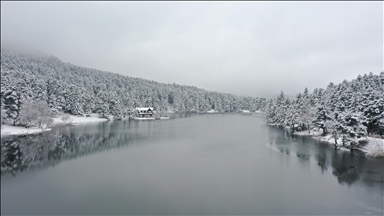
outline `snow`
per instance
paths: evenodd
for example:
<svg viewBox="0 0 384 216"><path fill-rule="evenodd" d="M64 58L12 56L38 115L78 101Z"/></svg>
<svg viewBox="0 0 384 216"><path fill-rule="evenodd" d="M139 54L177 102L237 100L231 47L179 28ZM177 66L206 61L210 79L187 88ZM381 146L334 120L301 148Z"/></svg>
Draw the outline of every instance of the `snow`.
<svg viewBox="0 0 384 216"><path fill-rule="evenodd" d="M61 118L61 116L60 116L53 118L54 122L55 125L70 124L81 124L86 123L101 122L108 121L108 119L101 118L100 119L98 114L91 114L90 117L82 117L78 116L70 115L70 119L69 119L66 124ZM111 120L111 117L110 118Z"/></svg>
<svg viewBox="0 0 384 216"><path fill-rule="evenodd" d="M358 149L366 153L367 156L372 157L384 157L384 139L377 138L371 137L367 137L368 143L364 146ZM294 134L302 136L311 136L315 139L321 141L327 142L330 144L334 145L335 143L334 138L330 134L325 136L321 136L322 132L321 130L311 130L311 135L310 133L309 135L307 130L305 131L295 132ZM341 146L342 144L342 139L341 137L337 139L338 147L339 150L350 151L350 150Z"/></svg>
<svg viewBox="0 0 384 216"><path fill-rule="evenodd" d="M136 110L141 111L148 111L149 109L153 110L153 107L139 107L135 108Z"/></svg>
<svg viewBox="0 0 384 216"><path fill-rule="evenodd" d="M217 113L219 112L213 109L210 110L205 113Z"/></svg>
<svg viewBox="0 0 384 216"><path fill-rule="evenodd" d="M324 132L320 129L321 130L314 129L310 130L310 134L308 131L308 130L301 131L297 132L299 131L295 131L295 134L303 136L304 135L315 136L319 136ZM290 128L289 126L288 129Z"/></svg>
<svg viewBox="0 0 384 216"><path fill-rule="evenodd" d="M298 132L293 133L300 136L310 136L314 139L318 140L319 141L328 142L328 143L333 145L335 144L335 140L333 136L331 134L325 135L327 136L322 136L322 130L320 129L321 130L312 129L309 135L308 130L306 130ZM341 137L337 139L338 147L341 148L340 144L342 144L342 139Z"/></svg>
<svg viewBox="0 0 384 216"><path fill-rule="evenodd" d="M384 157L384 139L369 137L368 138L368 144L361 149L363 151L365 151L367 156L372 157Z"/></svg>
<svg viewBox="0 0 384 216"><path fill-rule="evenodd" d="M163 120L170 119L170 117L132 117L133 120Z"/></svg>
<svg viewBox="0 0 384 216"><path fill-rule="evenodd" d="M253 113L265 113L259 110L257 110Z"/></svg>
<svg viewBox="0 0 384 216"><path fill-rule="evenodd" d="M18 126L7 125L3 125L3 126L1 129L1 136L14 135L22 135L31 134L40 133L44 131L48 131L52 129L50 128L43 129L36 127L30 127L29 129L24 127Z"/></svg>
<svg viewBox="0 0 384 216"><path fill-rule="evenodd" d="M22 126L14 126L5 124L1 129L1 136L14 135L22 135L40 133L42 132L51 130L51 128L48 128L42 129L35 126L29 128L29 129ZM103 119L98 117L98 114L91 114L90 117L78 117L80 116L69 115L70 117L68 121L64 122L62 119L62 115L53 118L54 125L56 126L68 124L78 124L91 123L108 121L108 119Z"/></svg>
<svg viewBox="0 0 384 216"><path fill-rule="evenodd" d="M137 120L155 120L155 117L132 117L132 119Z"/></svg>

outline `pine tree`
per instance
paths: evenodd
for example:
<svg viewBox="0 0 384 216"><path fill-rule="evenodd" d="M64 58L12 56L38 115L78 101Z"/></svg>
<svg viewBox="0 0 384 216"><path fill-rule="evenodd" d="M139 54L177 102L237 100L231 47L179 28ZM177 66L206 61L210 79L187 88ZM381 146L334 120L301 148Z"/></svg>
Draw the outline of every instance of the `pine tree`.
<svg viewBox="0 0 384 216"><path fill-rule="evenodd" d="M363 137L367 135L366 131L366 127L362 124L361 117L362 116L358 113L353 113L347 112L341 114L339 120L338 128L337 128L340 133L343 134L343 146L348 146L346 147L352 148L358 145L359 144L358 140Z"/></svg>
<svg viewBox="0 0 384 216"><path fill-rule="evenodd" d="M364 124L367 128L368 132L372 132L378 129L382 126L383 126L382 121L384 118L384 104L383 93L380 94L378 91L374 91L372 88L368 88L368 89L364 95L362 100L362 104L361 111L362 111L365 118L365 120Z"/></svg>
<svg viewBox="0 0 384 216"><path fill-rule="evenodd" d="M320 129L323 131L323 135L327 135L328 134L327 121L332 121L331 114L327 107L322 104L319 104L317 107L317 111L316 111L313 123Z"/></svg>

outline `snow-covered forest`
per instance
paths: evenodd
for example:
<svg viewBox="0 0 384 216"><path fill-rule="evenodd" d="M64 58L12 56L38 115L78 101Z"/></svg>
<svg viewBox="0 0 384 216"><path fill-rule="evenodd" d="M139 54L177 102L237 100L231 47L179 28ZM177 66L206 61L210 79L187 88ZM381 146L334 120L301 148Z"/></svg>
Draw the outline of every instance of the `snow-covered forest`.
<svg viewBox="0 0 384 216"><path fill-rule="evenodd" d="M15 125L26 125L30 122L40 125L49 123L47 116L51 113L47 108L60 113L67 113L75 115L88 115L92 113L97 113L106 118L112 114L116 120L132 112L135 107L153 107L156 112L173 112L177 113L196 112L203 112L213 109L220 112L235 112L243 110L255 111L260 110L267 112L267 123L283 127L288 127L295 131L317 131L323 135L331 135L335 142L341 142L344 146L351 147L364 143L366 135L377 136L383 136L384 126L384 71L377 75L372 73L361 75L351 81L344 80L341 84L330 83L325 89L317 88L311 93L306 89L294 98L289 98L282 92L274 99L243 97L200 89L196 87L174 84L166 84L83 67L76 66L70 63L65 63L53 56L31 55L17 53L1 50L1 101L2 117L6 117L9 122ZM30 116L38 116L37 119Z"/></svg>
<svg viewBox="0 0 384 216"><path fill-rule="evenodd" d="M367 135L374 136L383 137L384 133L384 71L377 75L372 73L360 75L355 79L351 81L344 80L341 84L330 83L325 89L317 88L310 94L306 88L303 93L299 93L295 98L289 98L284 95L283 91L274 99L268 100L267 105L267 119L268 123L282 127L288 127L295 131L308 131L308 133L315 131L324 136L329 134L337 145L342 145L346 147L353 148L365 143Z"/></svg>
<svg viewBox="0 0 384 216"><path fill-rule="evenodd" d="M138 78L77 66L70 63L65 63L53 56L35 56L11 52L1 49L1 107L4 111L8 121L16 125L21 123L20 116L21 106L29 101L45 101L52 110L62 113L69 113L75 115L87 115L91 113L99 113L103 118L113 114L115 119L119 119L130 112L136 107L153 107L156 112L173 112L177 113L194 112L203 112L213 109L220 112L234 112L246 109L251 111L264 110L266 103L266 98L239 97L235 95L203 90L196 87L174 84L166 84Z"/></svg>

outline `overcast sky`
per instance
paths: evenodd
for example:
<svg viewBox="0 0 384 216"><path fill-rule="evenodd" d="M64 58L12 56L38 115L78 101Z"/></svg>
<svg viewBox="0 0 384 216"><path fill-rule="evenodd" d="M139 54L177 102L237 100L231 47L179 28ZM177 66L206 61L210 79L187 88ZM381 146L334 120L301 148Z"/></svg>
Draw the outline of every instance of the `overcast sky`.
<svg viewBox="0 0 384 216"><path fill-rule="evenodd" d="M266 96L279 93L281 89L288 94L295 95L306 87L311 91L316 87L326 87L330 82L339 83L345 79L351 80L362 74L372 72L378 75L383 69L383 2L143 2L5 2L1 1L1 35L2 45L9 42L26 45L55 56L66 62L70 62L78 65L166 83L173 83L196 86L200 88L245 96Z"/></svg>

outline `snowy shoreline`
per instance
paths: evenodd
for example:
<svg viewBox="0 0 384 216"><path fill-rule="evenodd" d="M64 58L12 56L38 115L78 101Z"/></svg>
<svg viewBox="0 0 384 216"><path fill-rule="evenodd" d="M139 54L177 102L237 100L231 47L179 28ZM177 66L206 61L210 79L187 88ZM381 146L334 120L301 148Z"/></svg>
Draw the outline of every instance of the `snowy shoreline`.
<svg viewBox="0 0 384 216"><path fill-rule="evenodd" d="M1 132L1 136L18 135L36 134L44 132L49 131L54 127L62 125L67 125L71 124L73 125L80 124L93 123L109 121L107 120L109 119L99 118L98 114L91 114L90 117L82 117L71 115L69 115L69 119L68 120L64 122L62 119L63 114L53 118L53 127L49 128L39 128L35 126L29 127L31 128L26 128L22 126L17 126L7 125L9 124L2 125Z"/></svg>
<svg viewBox="0 0 384 216"><path fill-rule="evenodd" d="M368 142L365 146L358 148L356 148L356 150L360 150L366 154L366 156L375 158L376 157L384 157L384 139L371 137L368 136L366 137ZM318 141L326 142L331 145L334 146L334 138L330 135L322 136L321 133L323 132L316 130L311 130L309 135L308 130L296 132L292 133L295 135L302 136L308 136ZM339 150L344 150L348 151L350 150L342 146L342 141L340 137L337 141L338 145L337 146ZM286 126L285 130L290 130L290 128ZM270 126L275 126L277 125L271 124L267 124Z"/></svg>

